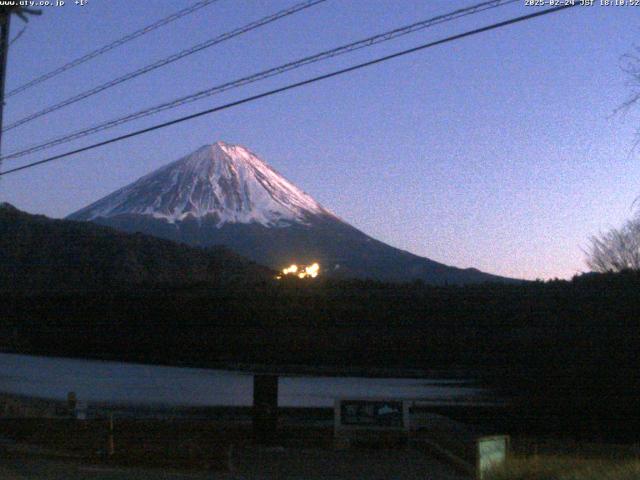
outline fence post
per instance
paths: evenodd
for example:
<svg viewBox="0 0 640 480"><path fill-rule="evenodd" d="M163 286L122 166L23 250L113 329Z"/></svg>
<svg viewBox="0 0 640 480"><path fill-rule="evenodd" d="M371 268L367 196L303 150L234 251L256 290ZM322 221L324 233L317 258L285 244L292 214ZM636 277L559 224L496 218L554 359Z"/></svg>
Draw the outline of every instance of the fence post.
<svg viewBox="0 0 640 480"><path fill-rule="evenodd" d="M114 437L114 432L113 413L110 413L109 420L109 430L108 439L107 452L109 457L113 456L115 452Z"/></svg>

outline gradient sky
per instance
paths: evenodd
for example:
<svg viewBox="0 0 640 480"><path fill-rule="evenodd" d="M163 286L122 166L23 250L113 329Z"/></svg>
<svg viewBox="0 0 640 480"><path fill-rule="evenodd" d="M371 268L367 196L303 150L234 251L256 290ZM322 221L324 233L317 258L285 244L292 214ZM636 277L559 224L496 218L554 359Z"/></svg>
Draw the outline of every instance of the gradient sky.
<svg viewBox="0 0 640 480"><path fill-rule="evenodd" d="M640 123L640 111L623 116L611 114L629 96L628 80L620 69L621 56L640 43L640 7L579 7L438 47L29 170L0 178L0 199L29 212L60 218L161 166L216 140L245 145L343 219L382 241L447 264L521 278L567 278L586 269L583 250L590 235L622 223L632 212L632 202L640 194L638 154L632 151L635 129ZM4 153L313 53L475 3L480 0L332 0L212 48L11 131L2 139ZM7 84L8 91L78 56L193 3L189 0L91 0L82 8L67 0L66 7L45 7L10 49ZM97 84L295 3L282 0L223 0L28 91L7 99L6 124ZM157 115L46 152L53 154L292 82L513 16L534 12L523 2L462 19ZM45 153L4 163L3 169L45 157ZM13 20L12 37L23 27L19 20Z"/></svg>

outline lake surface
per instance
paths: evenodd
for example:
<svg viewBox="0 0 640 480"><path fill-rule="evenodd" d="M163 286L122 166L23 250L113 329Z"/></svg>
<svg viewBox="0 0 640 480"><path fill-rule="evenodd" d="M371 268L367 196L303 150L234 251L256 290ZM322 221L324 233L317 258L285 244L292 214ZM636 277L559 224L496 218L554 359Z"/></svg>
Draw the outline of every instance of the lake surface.
<svg viewBox="0 0 640 480"><path fill-rule="evenodd" d="M252 374L248 372L193 368L173 367L102 361L32 356L0 353L0 393L8 393L53 399L65 400L69 391L76 392L78 399L88 402L98 402L137 405L193 406L248 406L252 405L253 385ZM448 403L452 401L471 401L480 394L480 390L462 382L430 379L302 376L281 376L279 380L279 405L286 407L333 407L334 397L392 397L402 399L441 403Z"/></svg>

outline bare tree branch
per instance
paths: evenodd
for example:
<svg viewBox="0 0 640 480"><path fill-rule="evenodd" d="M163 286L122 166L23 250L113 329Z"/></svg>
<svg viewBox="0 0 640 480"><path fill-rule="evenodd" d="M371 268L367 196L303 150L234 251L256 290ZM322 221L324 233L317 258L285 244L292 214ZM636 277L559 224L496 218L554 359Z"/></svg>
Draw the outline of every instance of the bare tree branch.
<svg viewBox="0 0 640 480"><path fill-rule="evenodd" d="M618 272L626 270L640 270L640 215L628 221L619 229L613 229L609 231L590 238L586 253L587 257L586 261L587 265L592 271L599 272Z"/></svg>
<svg viewBox="0 0 640 480"><path fill-rule="evenodd" d="M614 112L625 112L640 102L640 46L635 46L632 52L626 54L621 57L621 63L620 67L623 72L627 74L627 80L626 85L630 88L631 92L628 98Z"/></svg>

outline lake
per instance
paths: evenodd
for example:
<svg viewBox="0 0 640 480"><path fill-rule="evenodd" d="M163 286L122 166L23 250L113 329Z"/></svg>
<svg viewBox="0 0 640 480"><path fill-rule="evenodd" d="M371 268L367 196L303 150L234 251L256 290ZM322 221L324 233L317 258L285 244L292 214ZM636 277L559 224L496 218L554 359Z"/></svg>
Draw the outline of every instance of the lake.
<svg viewBox="0 0 640 480"><path fill-rule="evenodd" d="M253 385L252 372L211 369L175 367L92 360L46 357L0 353L0 392L52 399L65 400L69 391L76 392L78 399L88 402L140 405L182 406L186 407L227 406L248 406L252 405ZM473 401L483 392L464 381L421 378L374 378L360 377L298 376L288 374L279 378L279 405L285 407L333 407L334 397L390 397L428 403L446 404L452 402Z"/></svg>

